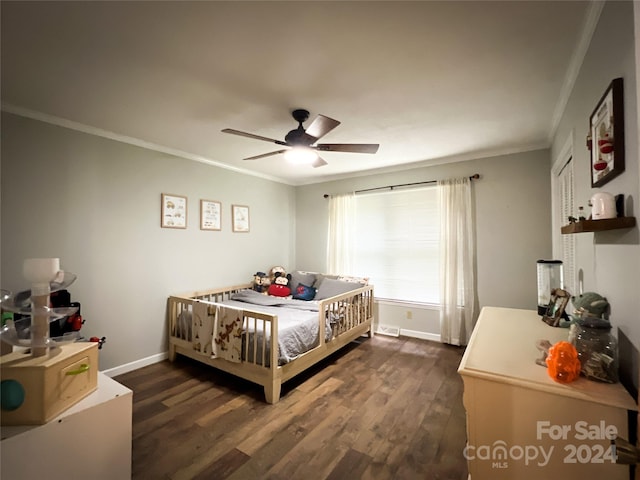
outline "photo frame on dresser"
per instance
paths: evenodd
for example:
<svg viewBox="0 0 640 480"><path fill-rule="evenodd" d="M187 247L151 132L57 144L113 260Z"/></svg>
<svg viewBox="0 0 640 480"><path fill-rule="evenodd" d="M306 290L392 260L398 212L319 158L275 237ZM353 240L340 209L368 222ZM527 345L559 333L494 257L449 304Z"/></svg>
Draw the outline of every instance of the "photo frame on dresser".
<svg viewBox="0 0 640 480"><path fill-rule="evenodd" d="M563 316L567 305L571 297L568 291L558 288L551 289L551 299L542 318L543 321L549 325L554 327L558 327Z"/></svg>
<svg viewBox="0 0 640 480"><path fill-rule="evenodd" d="M616 78L611 83L599 101L590 118L589 133L587 140L587 145L590 150L591 182L592 187L600 187L622 173L625 169L624 121L623 100L623 78Z"/></svg>

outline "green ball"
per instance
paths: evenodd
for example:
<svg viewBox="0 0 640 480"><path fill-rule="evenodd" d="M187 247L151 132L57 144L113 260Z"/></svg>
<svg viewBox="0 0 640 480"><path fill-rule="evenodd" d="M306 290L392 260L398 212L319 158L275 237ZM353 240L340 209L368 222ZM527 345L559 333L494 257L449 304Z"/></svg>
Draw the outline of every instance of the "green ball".
<svg viewBox="0 0 640 480"><path fill-rule="evenodd" d="M17 409L24 403L25 395L25 391L22 385L16 380L11 379L9 380L4 380L0 382L0 409L7 411L12 411Z"/></svg>

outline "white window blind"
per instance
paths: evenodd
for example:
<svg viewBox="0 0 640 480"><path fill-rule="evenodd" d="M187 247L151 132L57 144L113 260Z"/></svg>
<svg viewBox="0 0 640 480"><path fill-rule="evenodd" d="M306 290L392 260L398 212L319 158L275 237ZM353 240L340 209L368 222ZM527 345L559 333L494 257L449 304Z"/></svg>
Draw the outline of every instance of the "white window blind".
<svg viewBox="0 0 640 480"><path fill-rule="evenodd" d="M574 194L573 163L571 157L557 176L561 225L565 225L568 221L568 216L577 216L577 210L574 204ZM577 294L577 282L575 262L576 248L576 240L575 235L567 234L569 235L562 235L562 253L564 284L564 288L572 294Z"/></svg>
<svg viewBox="0 0 640 480"><path fill-rule="evenodd" d="M356 195L356 232L353 264L355 272L369 277L376 290L376 297L397 300L439 304L439 222L437 186L406 190L396 190Z"/></svg>

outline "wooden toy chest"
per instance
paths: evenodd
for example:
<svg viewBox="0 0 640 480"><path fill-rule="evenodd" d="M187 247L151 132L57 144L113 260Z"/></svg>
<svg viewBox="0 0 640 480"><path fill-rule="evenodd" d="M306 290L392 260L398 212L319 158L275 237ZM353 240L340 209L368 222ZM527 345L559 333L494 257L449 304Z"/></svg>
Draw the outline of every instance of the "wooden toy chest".
<svg viewBox="0 0 640 480"><path fill-rule="evenodd" d="M50 350L46 356L34 357L29 353L15 352L0 357L0 361L3 396L11 389L12 397L16 399L8 409L4 398L0 417L1 425L35 425L44 424L97 389L98 357L98 344L91 342L77 342L63 345Z"/></svg>

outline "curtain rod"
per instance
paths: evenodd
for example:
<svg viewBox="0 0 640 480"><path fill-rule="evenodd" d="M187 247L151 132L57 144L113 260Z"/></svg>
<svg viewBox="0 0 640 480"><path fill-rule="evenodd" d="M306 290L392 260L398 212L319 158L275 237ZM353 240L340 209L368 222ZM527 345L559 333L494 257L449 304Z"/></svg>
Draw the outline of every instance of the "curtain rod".
<svg viewBox="0 0 640 480"><path fill-rule="evenodd" d="M402 184L391 185L380 187L376 187L367 189L357 190L353 193L360 193L378 190L382 190L387 189L393 190L394 188L410 186L429 184L437 183L437 180L433 180L429 181L426 181L410 183ZM481 175L476 174L469 176L469 180L479 179ZM328 198L332 195L327 194L323 194L324 198Z"/></svg>

